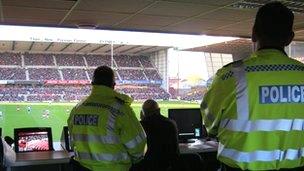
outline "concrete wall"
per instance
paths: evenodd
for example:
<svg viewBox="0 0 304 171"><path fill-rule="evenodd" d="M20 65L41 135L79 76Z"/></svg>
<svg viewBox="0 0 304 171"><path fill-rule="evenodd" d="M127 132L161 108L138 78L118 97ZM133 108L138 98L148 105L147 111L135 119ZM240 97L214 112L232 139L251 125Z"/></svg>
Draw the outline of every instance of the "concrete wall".
<svg viewBox="0 0 304 171"><path fill-rule="evenodd" d="M159 72L160 75L163 80L162 87L163 88L167 91L169 91L168 76L168 50L160 50L162 51L153 52L150 56L150 58L152 62Z"/></svg>

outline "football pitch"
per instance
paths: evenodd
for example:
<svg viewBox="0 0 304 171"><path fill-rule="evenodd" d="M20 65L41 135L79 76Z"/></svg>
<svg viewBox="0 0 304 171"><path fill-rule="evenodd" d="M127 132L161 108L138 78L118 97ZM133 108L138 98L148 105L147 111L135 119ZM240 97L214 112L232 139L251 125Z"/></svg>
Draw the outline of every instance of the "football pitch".
<svg viewBox="0 0 304 171"><path fill-rule="evenodd" d="M51 127L53 135L53 141L59 141L61 135L62 127L67 125L67 119L69 115L71 110L77 103L19 103L7 102L5 103L0 103L0 127L2 128L2 136L9 136L13 137L13 132L14 128L31 127ZM164 116L168 116L168 108L199 108L199 104L197 103L182 102L168 101L159 102L161 108L161 112ZM139 119L140 112L142 103L138 102L133 102L132 107L138 119ZM44 117L44 115L47 110L49 111L49 117ZM2 111L2 117L1 115Z"/></svg>

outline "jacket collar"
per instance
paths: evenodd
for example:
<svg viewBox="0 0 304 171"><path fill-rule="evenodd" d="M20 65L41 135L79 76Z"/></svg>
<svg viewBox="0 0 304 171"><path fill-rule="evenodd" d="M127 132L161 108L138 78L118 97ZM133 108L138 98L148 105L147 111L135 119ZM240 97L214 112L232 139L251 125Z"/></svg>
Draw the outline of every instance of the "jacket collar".
<svg viewBox="0 0 304 171"><path fill-rule="evenodd" d="M288 56L284 50L283 49L275 48L262 48L252 54L250 57L251 58L262 56L268 55L271 54L273 55L274 54L278 55L276 56L288 57Z"/></svg>
<svg viewBox="0 0 304 171"><path fill-rule="evenodd" d="M127 95L123 94L120 93L109 87L101 85L93 85L92 87L92 91L90 96L95 96L106 97L110 97L117 98L123 101L128 104L131 104L133 101L133 99Z"/></svg>
<svg viewBox="0 0 304 171"><path fill-rule="evenodd" d="M258 51L262 50L266 50L269 49L281 51L283 53L287 56L288 56L283 48L277 47L266 46L266 47L259 48Z"/></svg>

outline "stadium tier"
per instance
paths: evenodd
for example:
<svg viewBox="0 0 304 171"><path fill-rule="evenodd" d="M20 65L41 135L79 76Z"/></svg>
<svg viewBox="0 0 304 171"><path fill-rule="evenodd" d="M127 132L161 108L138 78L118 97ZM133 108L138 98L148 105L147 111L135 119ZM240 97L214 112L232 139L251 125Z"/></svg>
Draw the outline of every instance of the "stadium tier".
<svg viewBox="0 0 304 171"><path fill-rule="evenodd" d="M21 66L22 62L21 60L20 53L10 53L4 52L6 53L0 53L0 59L1 57L0 65L17 65Z"/></svg>
<svg viewBox="0 0 304 171"><path fill-rule="evenodd" d="M118 67L141 67L141 62L140 64L139 56L131 56L133 57L126 55L121 55L119 56L114 56L114 58Z"/></svg>
<svg viewBox="0 0 304 171"><path fill-rule="evenodd" d="M120 70L122 69L118 70L118 72L120 76L122 79L123 80L147 80L147 78L145 76L143 71L142 70L138 70L124 69Z"/></svg>
<svg viewBox="0 0 304 171"><path fill-rule="evenodd" d="M93 66L95 67L104 65L109 66L111 66L111 56L109 55L86 55L85 59L86 59L88 67L89 66Z"/></svg>
<svg viewBox="0 0 304 171"><path fill-rule="evenodd" d="M8 85L0 87L0 101L33 101L37 102L50 101L58 102L71 101L77 101L82 99L89 94L91 90L91 86L87 85L62 85L50 86L41 85L31 86L29 85L25 86L17 85L19 86ZM158 99L163 99L165 100L170 98L169 94L164 90L158 86L154 85L131 85L133 86L125 85L119 85L116 89L117 91L128 94L137 100L144 100L149 98Z"/></svg>
<svg viewBox="0 0 304 171"><path fill-rule="evenodd" d="M0 79L1 83L0 90L0 101L76 101L81 99L90 93L90 88L89 84L93 75L93 71L97 66L104 65L111 66L111 57L107 55L54 54L9 53L0 53ZM157 99L169 99L170 95L161 87L162 80L157 70L147 56L137 56L119 55L114 57L114 68L118 91L128 94L137 100L150 98Z"/></svg>
<svg viewBox="0 0 304 171"><path fill-rule="evenodd" d="M60 80L60 75L58 70L54 68L29 68L28 71L29 75L29 79L32 80Z"/></svg>
<svg viewBox="0 0 304 171"><path fill-rule="evenodd" d="M43 66L53 66L55 65L53 55L49 54L34 54L24 53L24 61L25 65L30 66L40 66L38 65Z"/></svg>

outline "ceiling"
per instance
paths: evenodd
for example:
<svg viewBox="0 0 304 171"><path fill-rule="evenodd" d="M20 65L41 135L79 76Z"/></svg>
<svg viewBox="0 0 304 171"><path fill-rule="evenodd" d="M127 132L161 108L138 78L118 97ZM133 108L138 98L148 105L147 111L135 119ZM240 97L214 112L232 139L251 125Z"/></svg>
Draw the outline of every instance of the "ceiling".
<svg viewBox="0 0 304 171"><path fill-rule="evenodd" d="M0 23L5 24L30 25L40 25L66 27L76 27L76 25L93 25L101 29L133 30L159 32L185 33L190 34L202 34L227 36L250 37L252 25L258 5L243 8L242 2L252 2L255 4L270 2L263 0L0 0ZM303 13L295 13L295 22L296 40L304 40L304 17ZM285 0L284 3L288 2L296 6L304 5L304 3L298 0Z"/></svg>
<svg viewBox="0 0 304 171"><path fill-rule="evenodd" d="M252 52L252 41L249 39L238 39L230 41L215 44L204 46L187 49L187 51L194 51L201 52L216 53L233 54L241 52Z"/></svg>
<svg viewBox="0 0 304 171"><path fill-rule="evenodd" d="M71 43L67 43L45 42L37 42L15 41L0 41L0 51L4 52L8 51L25 52L39 52L62 53L86 53L107 54L111 54L111 45L107 44L103 44ZM168 47L152 46L130 45L113 45L113 50L114 54L129 54L138 55L147 54L169 48Z"/></svg>

